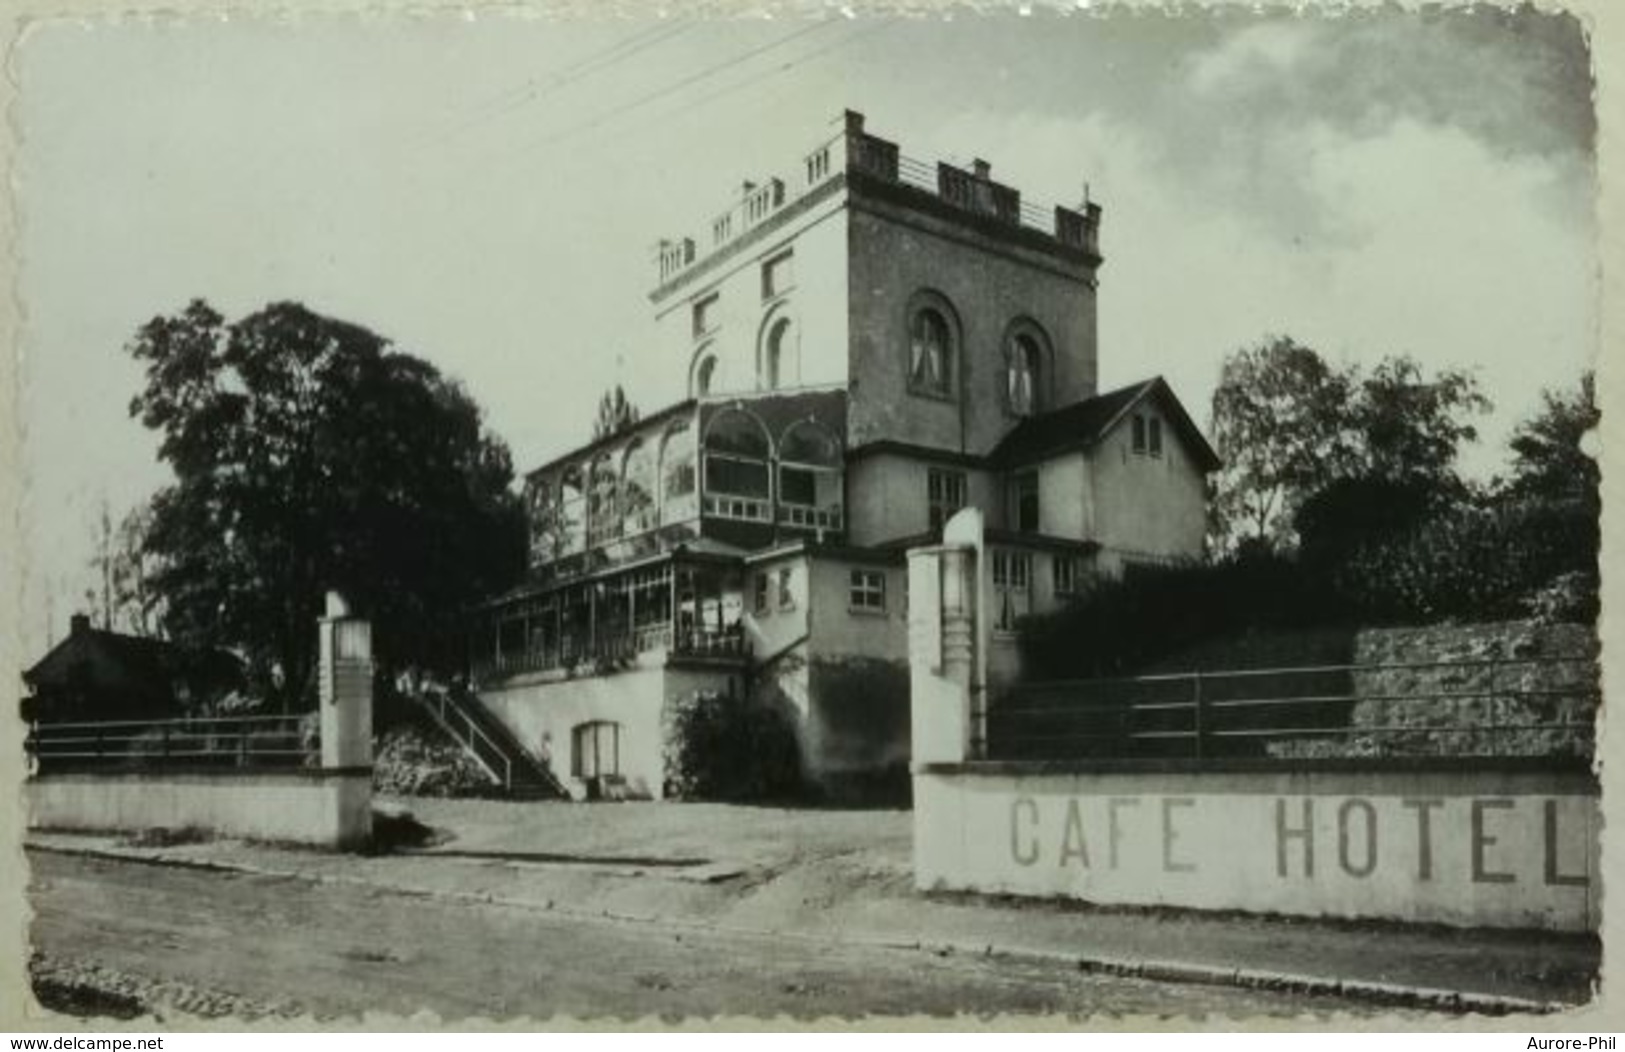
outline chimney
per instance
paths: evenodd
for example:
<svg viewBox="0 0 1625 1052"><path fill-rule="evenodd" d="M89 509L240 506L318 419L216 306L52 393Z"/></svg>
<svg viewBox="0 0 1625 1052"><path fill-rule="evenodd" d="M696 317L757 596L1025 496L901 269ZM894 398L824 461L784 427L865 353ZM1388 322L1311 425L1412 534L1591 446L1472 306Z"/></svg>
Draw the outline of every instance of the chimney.
<svg viewBox="0 0 1625 1052"><path fill-rule="evenodd" d="M865 118L863 113L849 109L844 112L845 129L849 136L858 136L864 134L865 124Z"/></svg>
<svg viewBox="0 0 1625 1052"><path fill-rule="evenodd" d="M84 614L73 614L70 618L70 636L75 636L90 632L91 625L89 616Z"/></svg>
<svg viewBox="0 0 1625 1052"><path fill-rule="evenodd" d="M991 166L989 162L980 158L973 159L973 168L975 177L979 180L990 180Z"/></svg>

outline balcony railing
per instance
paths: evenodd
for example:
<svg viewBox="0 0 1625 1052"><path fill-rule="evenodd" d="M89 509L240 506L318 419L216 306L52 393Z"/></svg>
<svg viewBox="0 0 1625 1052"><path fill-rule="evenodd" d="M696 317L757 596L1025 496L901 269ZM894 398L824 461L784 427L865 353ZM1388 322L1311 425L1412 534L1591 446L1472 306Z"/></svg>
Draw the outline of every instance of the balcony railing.
<svg viewBox="0 0 1625 1052"><path fill-rule="evenodd" d="M712 659L747 659L750 654L749 641L738 626L721 629L691 629L676 634L670 653L679 656Z"/></svg>
<svg viewBox="0 0 1625 1052"><path fill-rule="evenodd" d="M743 659L749 656L748 642L739 628L692 628L679 631L670 622L657 622L600 636L590 647L585 641L567 637L559 642L511 650L472 662L476 679L498 678L565 669L605 669L625 665L640 655L664 651L671 655L709 659Z"/></svg>
<svg viewBox="0 0 1625 1052"><path fill-rule="evenodd" d="M707 494L703 499L703 511L705 515L739 521L769 523L773 521L771 502L767 499L731 495Z"/></svg>
<svg viewBox="0 0 1625 1052"><path fill-rule="evenodd" d="M778 522L783 525L819 530L838 531L842 530L843 510L840 504L820 507L791 504L781 504L778 509Z"/></svg>

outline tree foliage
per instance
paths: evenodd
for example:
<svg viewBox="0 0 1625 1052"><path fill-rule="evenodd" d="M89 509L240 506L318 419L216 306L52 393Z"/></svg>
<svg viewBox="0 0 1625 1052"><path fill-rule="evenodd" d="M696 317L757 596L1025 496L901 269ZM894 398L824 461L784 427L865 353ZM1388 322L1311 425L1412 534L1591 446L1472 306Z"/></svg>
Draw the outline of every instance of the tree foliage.
<svg viewBox="0 0 1625 1052"><path fill-rule="evenodd" d="M615 436L633 427L640 418L639 410L627 398L621 385L617 384L600 397L591 440L595 441Z"/></svg>
<svg viewBox="0 0 1625 1052"><path fill-rule="evenodd" d="M1217 536L1225 548L1245 537L1272 539L1280 533L1299 499L1348 469L1353 457L1352 423L1348 411L1353 392L1349 376L1331 368L1315 352L1287 337L1275 337L1256 347L1235 352L1224 361L1213 399L1211 432L1223 466L1217 475L1211 507Z"/></svg>
<svg viewBox="0 0 1625 1052"><path fill-rule="evenodd" d="M326 589L337 589L374 622L377 656L387 666L448 667L456 660L459 618L468 602L506 583L522 564L522 517L509 489L512 467L506 447L483 428L479 409L458 384L361 326L322 316L296 303L276 303L231 324L202 300L144 325L127 349L146 368L146 384L131 404L131 413L160 435L160 455L174 470L176 481L153 497L144 547L158 562L149 585L162 602L164 627L177 641L240 648L258 685L288 703L307 702L313 691L315 624Z"/></svg>
<svg viewBox="0 0 1625 1052"><path fill-rule="evenodd" d="M1408 356L1388 356L1368 372L1356 366L1332 367L1315 351L1287 337L1274 337L1257 346L1233 353L1225 361L1213 401L1212 435L1224 465L1213 481L1211 538L1218 551L1232 551L1244 544L1290 550L1297 541L1300 514L1315 496L1331 493L1340 508L1359 489L1400 494L1429 508L1458 499L1466 492L1454 470L1459 445L1477 436L1469 417L1490 408L1470 373L1446 369L1430 377Z"/></svg>
<svg viewBox="0 0 1625 1052"><path fill-rule="evenodd" d="M1574 390L1542 392L1541 409L1517 427L1510 444L1513 455L1513 471L1505 486L1507 494L1517 498L1543 500L1577 500L1594 506L1599 495L1600 469L1596 459L1584 450L1585 435L1600 424L1601 415L1595 399L1595 375L1588 370Z"/></svg>

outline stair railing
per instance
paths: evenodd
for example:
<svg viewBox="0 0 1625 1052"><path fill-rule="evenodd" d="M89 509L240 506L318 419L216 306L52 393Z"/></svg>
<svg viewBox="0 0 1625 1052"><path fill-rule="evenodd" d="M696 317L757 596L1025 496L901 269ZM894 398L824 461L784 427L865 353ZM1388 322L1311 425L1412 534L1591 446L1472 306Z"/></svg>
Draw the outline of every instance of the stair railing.
<svg viewBox="0 0 1625 1052"><path fill-rule="evenodd" d="M471 715L446 692L437 692L432 699L426 694L417 695L449 735L505 789L511 790L513 781L512 758L478 726ZM480 751L479 744L483 744L501 763L501 771ZM459 734L459 727L449 714L453 710L466 728L466 738Z"/></svg>

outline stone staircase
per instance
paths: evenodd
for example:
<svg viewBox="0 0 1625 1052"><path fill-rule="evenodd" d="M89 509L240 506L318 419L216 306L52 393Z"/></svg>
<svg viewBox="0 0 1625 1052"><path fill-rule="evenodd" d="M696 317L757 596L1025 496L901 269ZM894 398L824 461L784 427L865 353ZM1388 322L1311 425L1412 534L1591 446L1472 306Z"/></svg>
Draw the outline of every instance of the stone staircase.
<svg viewBox="0 0 1625 1052"><path fill-rule="evenodd" d="M425 691L411 694L431 720L490 776L495 794L510 799L570 799L570 793L546 765L522 746L504 724L498 719L471 693L444 691Z"/></svg>

